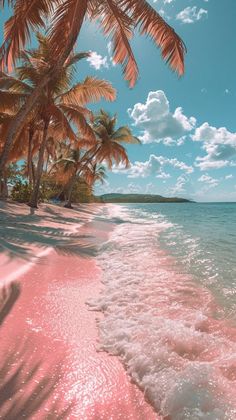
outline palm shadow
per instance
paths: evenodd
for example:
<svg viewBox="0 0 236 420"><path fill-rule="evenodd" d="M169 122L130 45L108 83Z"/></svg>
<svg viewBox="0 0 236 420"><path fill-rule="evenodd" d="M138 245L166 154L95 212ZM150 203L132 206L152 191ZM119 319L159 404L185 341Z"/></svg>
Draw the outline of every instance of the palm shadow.
<svg viewBox="0 0 236 420"><path fill-rule="evenodd" d="M0 417L8 420L25 419L32 419L32 416L39 410L44 410L44 419L58 419L62 420L67 418L71 411L73 403L69 404L65 409L56 395L56 389L60 379L60 371L58 368L52 369L46 373L41 371L42 363L39 361L32 362L30 352L27 348L27 343L22 344L18 343L13 350L0 361ZM4 322L5 318L9 314L20 294L20 285L13 283L8 286L4 286L0 291L0 326Z"/></svg>
<svg viewBox="0 0 236 420"><path fill-rule="evenodd" d="M92 235L80 235L76 232L68 232L69 224L76 224L76 217L63 217L59 211L54 210L50 207L46 207L44 215L41 216L30 209L28 214L20 215L4 211L4 205L0 204L0 253L4 253L11 259L18 257L25 259L29 259L34 256L33 245L44 249L51 247L59 253L85 257L94 256L97 254L96 238ZM78 211L78 222L81 222Z"/></svg>

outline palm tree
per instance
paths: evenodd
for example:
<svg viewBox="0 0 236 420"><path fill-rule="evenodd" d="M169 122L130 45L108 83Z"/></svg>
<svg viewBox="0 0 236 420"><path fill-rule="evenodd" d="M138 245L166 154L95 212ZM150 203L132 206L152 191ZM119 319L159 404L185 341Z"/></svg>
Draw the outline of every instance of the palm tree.
<svg viewBox="0 0 236 420"><path fill-rule="evenodd" d="M65 207L72 208L72 196L73 190L76 180L81 177L84 179L86 178L87 174L91 173L91 168L87 165L85 163L83 156L85 152L78 148L69 148L65 150L65 154L63 155L53 164L50 172L55 173L55 178L64 185L63 190L66 198L66 202Z"/></svg>
<svg viewBox="0 0 236 420"><path fill-rule="evenodd" d="M113 164L119 165L122 162L125 166L129 166L129 162L126 151L122 143L133 144L140 144L140 140L133 135L129 127L125 126L119 127L118 129L116 128L117 122L117 115L111 117L109 113L105 112L104 110L100 110L99 114L95 115L93 127L95 133L97 138L97 142L90 150L90 154L91 156L95 155L96 162L100 163L104 162L108 165L109 169L112 169Z"/></svg>
<svg viewBox="0 0 236 420"><path fill-rule="evenodd" d="M93 128L96 136L96 143L90 147L87 151L83 153L83 157L78 151L77 156L77 163L74 167L74 171L69 184L67 200L65 207L71 208L71 202L74 183L77 177L84 173L89 177L90 176L89 171L93 171L93 168L96 168L98 164L105 163L111 170L114 163L117 165L122 164L127 168L129 164L129 159L126 150L122 144L122 143L137 144L141 144L138 138L132 135L131 130L127 127L121 127L116 130L117 116L112 117L102 109L99 114L95 116Z"/></svg>
<svg viewBox="0 0 236 420"><path fill-rule="evenodd" d="M10 67L15 63L19 53L31 36L31 30L45 25L45 18L49 18L50 22L49 32L50 36L50 48L52 60L39 82L9 127L4 146L0 158L0 179L13 142L25 123L25 120L39 99L41 93L52 79L58 75L73 49L86 16L93 22L98 22L106 38L111 40L113 47L113 56L114 62L122 65L125 77L131 87L133 87L138 77L138 67L129 42L137 29L141 35L148 35L161 50L163 59L181 76L184 72L184 57L186 49L182 40L146 0L66 0L62 1L54 0L0 0L0 6L4 6L7 2L13 9L13 16L5 23L5 37L0 52L1 64ZM64 39L61 43L62 33Z"/></svg>
<svg viewBox="0 0 236 420"><path fill-rule="evenodd" d="M11 104L7 110L6 103L2 102L2 92L4 98L5 94L0 90L0 152L4 145L4 139L9 125L16 114L14 103ZM25 156L26 152L28 135L28 126L26 123L21 132L21 134L13 143L8 159L7 164L17 162L20 158ZM7 177L8 171L6 165L3 172L3 176L1 181L0 190L3 198L7 198L8 194L7 180L8 176Z"/></svg>
<svg viewBox="0 0 236 420"><path fill-rule="evenodd" d="M85 178L87 182L90 186L92 186L96 183L99 183L104 184L106 178L107 178L105 166L95 163L92 165L87 167L87 170L85 174Z"/></svg>
<svg viewBox="0 0 236 420"><path fill-rule="evenodd" d="M106 177L106 171L104 166L96 163L95 159L92 161L88 159L89 153L84 150L78 149L74 149L65 145L65 154L60 156L60 158L53 163L50 170L50 174L54 175L56 180L64 185L63 189L59 195L63 194L66 199L65 207L72 208L72 195L75 184L80 180L83 180L90 188L97 182L103 183Z"/></svg>
<svg viewBox="0 0 236 420"><path fill-rule="evenodd" d="M32 195L29 203L31 207L37 207L41 177L43 170L45 151L50 131L57 130L58 134L63 138L67 138L71 141L78 142L78 137L70 125L72 121L79 131L87 141L94 142L95 136L93 131L87 121L87 119L92 119L92 113L84 105L90 101L96 102L102 98L112 101L115 97L115 91L108 82L91 77L87 77L82 83L77 83L70 87L74 72L74 64L81 59L88 57L88 53L80 53L78 54L72 54L65 63L58 77L53 79L41 93L40 100L37 106L36 118L40 121L42 132L39 150L39 156L35 174L35 183ZM16 69L16 73L21 81L27 86L32 89L39 83L45 72L50 64L50 51L47 38L38 34L39 47L37 49L21 53L22 65ZM2 85L10 80L5 74ZM23 98L26 92L22 92ZM15 84L19 80L15 79ZM10 94L15 92L9 91Z"/></svg>

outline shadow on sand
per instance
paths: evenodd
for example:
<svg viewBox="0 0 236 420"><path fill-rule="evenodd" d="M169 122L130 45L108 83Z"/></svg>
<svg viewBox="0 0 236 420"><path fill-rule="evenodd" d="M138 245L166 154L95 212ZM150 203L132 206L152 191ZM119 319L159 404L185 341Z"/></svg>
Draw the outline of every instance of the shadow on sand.
<svg viewBox="0 0 236 420"><path fill-rule="evenodd" d="M70 232L71 226L76 224L76 221L81 224L80 213L73 210L73 216L63 217L62 212L58 209L48 206L44 207L44 212L40 214L36 211L25 206L23 209L25 214L20 214L14 211L10 212L4 203L0 203L0 253L4 253L10 258L17 258L30 259L34 254L32 246L43 248L52 247L59 253L75 255L87 257L96 255L96 239L91 235L79 235L76 231ZM84 207L80 208L84 219L93 213Z"/></svg>
<svg viewBox="0 0 236 420"><path fill-rule="evenodd" d="M56 389L60 379L60 372L58 368L52 369L46 372L40 369L43 367L41 361L32 362L32 356L27 348L27 343L18 343L11 352L3 356L0 362L0 418L10 420L23 419L29 419L40 410L43 416L39 418L50 419L58 419L60 420L68 418L72 408L73 403L64 408L56 394ZM0 327L12 309L20 294L20 285L13 283L0 289Z"/></svg>

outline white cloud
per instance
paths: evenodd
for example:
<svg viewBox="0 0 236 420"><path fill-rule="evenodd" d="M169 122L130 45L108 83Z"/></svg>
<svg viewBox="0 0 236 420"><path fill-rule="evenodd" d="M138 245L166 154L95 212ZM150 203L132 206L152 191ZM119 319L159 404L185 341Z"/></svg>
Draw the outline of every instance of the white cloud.
<svg viewBox="0 0 236 420"><path fill-rule="evenodd" d="M158 157L154 155L150 155L149 160L144 162L138 161L134 162L125 172L126 172L129 178L139 178L139 177L143 178L147 177L151 175L155 176L156 175L160 172L161 168L161 164ZM116 172L116 168L115 170L114 168L113 172ZM120 172L119 169L117 172Z"/></svg>
<svg viewBox="0 0 236 420"><path fill-rule="evenodd" d="M176 0L163 0L163 4L169 4L173 2L174 1ZM157 0L153 0L153 3L157 3L159 1Z"/></svg>
<svg viewBox="0 0 236 420"><path fill-rule="evenodd" d="M95 51L91 51L90 53L90 57L87 58L88 63L89 61L90 66L96 68L94 69L99 70L102 68L108 68L109 66L107 56L103 57Z"/></svg>
<svg viewBox="0 0 236 420"><path fill-rule="evenodd" d="M236 133L229 132L225 127L217 128L211 126L206 122L196 129L194 134L192 137L193 141L203 141L203 150L205 150L206 154L204 157L197 157L196 160L195 165L202 170L213 169L221 168L227 166L235 166L236 164L234 158L236 155Z"/></svg>
<svg viewBox="0 0 236 420"><path fill-rule="evenodd" d="M113 59L113 48L111 40L109 43L108 41L107 48L108 52L109 60L113 67L117 66L116 65L115 61Z"/></svg>
<svg viewBox="0 0 236 420"><path fill-rule="evenodd" d="M188 165L181 161L180 161L176 158L167 158L162 156L158 156L159 160L162 166L169 165L173 167L181 170L189 174L193 172L194 171L193 167Z"/></svg>
<svg viewBox="0 0 236 420"><path fill-rule="evenodd" d="M176 183L173 187L169 189L168 194L175 195L175 194L184 193L185 191L185 186L187 182L188 184L189 178L189 177L185 175L182 175L178 177Z"/></svg>
<svg viewBox="0 0 236 420"><path fill-rule="evenodd" d="M129 183L131 184L128 184L127 189L127 193L140 193L142 189L141 188L140 186L133 183Z"/></svg>
<svg viewBox="0 0 236 420"><path fill-rule="evenodd" d="M196 120L193 116L189 118L183 114L183 111L181 107L176 108L173 114L171 113L168 99L163 91L159 90L154 92L149 92L147 99L145 103L136 103L133 108L128 108L128 113L134 122L134 126L138 127L142 132L140 138L144 143L161 142L166 145L181 145L185 137L184 136L195 128Z"/></svg>
<svg viewBox="0 0 236 420"><path fill-rule="evenodd" d="M151 154L148 160L143 162L139 161L132 163L128 169L125 169L123 165L119 165L113 168L113 173L121 173L125 174L130 178L145 178L149 176L155 176L158 178L166 179L171 176L163 171L163 167L167 166L171 166L175 168L185 172L189 174L193 172L194 170L192 166L189 166L183 162L182 162L175 158L169 158L162 156L158 156Z"/></svg>
<svg viewBox="0 0 236 420"><path fill-rule="evenodd" d="M232 176L234 175L230 174L225 176L225 180L231 179L234 177Z"/></svg>
<svg viewBox="0 0 236 420"><path fill-rule="evenodd" d="M213 188L217 186L219 184L219 180L218 180L214 178L213 178L207 174L203 174L199 179L198 177L198 181L203 183L207 184L209 188Z"/></svg>
<svg viewBox="0 0 236 420"><path fill-rule="evenodd" d="M193 23L200 20L208 15L208 11L207 10L202 8L198 9L197 10L197 6L194 6L192 7L189 6L187 7L177 14L176 19L181 21L182 23L189 24Z"/></svg>
<svg viewBox="0 0 236 420"><path fill-rule="evenodd" d="M167 179L171 178L171 175L170 174L163 171L161 171L160 174L157 175L156 178L162 179L166 180L164 179Z"/></svg>

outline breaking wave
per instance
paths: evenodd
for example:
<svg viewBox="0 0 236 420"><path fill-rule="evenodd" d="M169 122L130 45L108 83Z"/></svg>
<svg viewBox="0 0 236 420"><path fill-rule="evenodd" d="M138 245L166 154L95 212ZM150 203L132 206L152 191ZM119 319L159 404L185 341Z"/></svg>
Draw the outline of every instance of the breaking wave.
<svg viewBox="0 0 236 420"><path fill-rule="evenodd" d="M161 234L169 235L178 228L163 216L149 217L140 211L112 205L109 216L116 225L109 240L103 247L97 259L100 266L103 270L103 280L104 286L100 298L95 302L90 302L91 309L104 312L104 317L99 323L102 349L120 357L133 381L138 384L159 415L172 420L195 420L199 419L210 420L232 420L236 418L236 332L229 319L216 316L220 310L212 292L203 284L196 282L187 269L188 260L177 260L161 246ZM184 246L189 246L189 250L197 252L198 242L189 236ZM172 247L179 246L172 235L169 242Z"/></svg>

